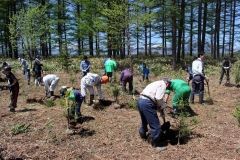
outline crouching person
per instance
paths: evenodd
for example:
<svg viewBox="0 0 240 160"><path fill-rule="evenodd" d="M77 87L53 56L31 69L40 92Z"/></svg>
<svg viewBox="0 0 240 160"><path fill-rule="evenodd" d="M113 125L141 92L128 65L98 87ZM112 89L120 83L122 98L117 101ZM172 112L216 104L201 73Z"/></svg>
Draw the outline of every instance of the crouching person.
<svg viewBox="0 0 240 160"><path fill-rule="evenodd" d="M8 87L10 91L10 102L9 106L10 112L15 112L15 108L17 107L17 102L19 91L19 84L17 79L13 73L11 71L11 67L9 66L5 66L2 72L2 73L6 75L6 79L8 80Z"/></svg>
<svg viewBox="0 0 240 160"><path fill-rule="evenodd" d="M53 74L49 74L49 75L44 76L42 80L43 83L41 84L44 85L45 89L46 97L49 97L54 96L54 91L59 81L59 77Z"/></svg>
<svg viewBox="0 0 240 160"><path fill-rule="evenodd" d="M79 90L78 90L74 88L69 88L65 86L62 86L60 91L60 95L65 98L66 103L67 111L68 124L70 124L70 128L75 125L76 125L76 122L82 122L81 105L84 99Z"/></svg>
<svg viewBox="0 0 240 160"><path fill-rule="evenodd" d="M133 73L131 69L129 68L124 69L121 73L120 80L120 82L122 86L123 91L126 92L126 90L127 92L126 87L127 82L129 86L129 93L132 93L133 89Z"/></svg>
<svg viewBox="0 0 240 160"><path fill-rule="evenodd" d="M191 89L188 84L188 83L183 80L179 79L171 79L173 80L169 80L169 86L167 90L166 91L166 102L167 102L171 91L174 92L174 95L172 99L173 114L176 115L180 109L184 109L185 108L180 108L179 109L180 105L184 105L181 107L185 107L189 106L189 98L191 93Z"/></svg>
<svg viewBox="0 0 240 160"><path fill-rule="evenodd" d="M162 116L164 124L165 122L164 108L166 107L166 102L164 102L164 96L167 86L168 88L169 82L165 80L160 80L151 83L142 91L137 103L137 104L141 119L141 126L139 130L140 137L143 139L149 139L150 137L152 147L158 147L163 141L163 130L162 132L161 126L157 113L159 110ZM148 130L148 124L150 128L150 132L147 134ZM149 137L146 135L150 134L149 135Z"/></svg>
<svg viewBox="0 0 240 160"><path fill-rule="evenodd" d="M91 73L87 73L86 76L84 76L81 80L81 94L84 98L85 100L87 88L89 90L90 94L90 101L89 105L92 105L93 103L95 93L94 91L94 87L96 87L98 92L98 97L100 101L101 99L102 101L103 97L101 89L101 84L109 82L108 81L108 79L102 79L102 77L101 77L97 74Z"/></svg>

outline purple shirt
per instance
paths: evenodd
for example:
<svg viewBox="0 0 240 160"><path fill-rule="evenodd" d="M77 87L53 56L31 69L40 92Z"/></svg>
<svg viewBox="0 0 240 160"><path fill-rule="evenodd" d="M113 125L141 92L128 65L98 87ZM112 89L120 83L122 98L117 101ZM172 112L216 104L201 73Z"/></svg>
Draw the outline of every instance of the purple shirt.
<svg viewBox="0 0 240 160"><path fill-rule="evenodd" d="M123 70L121 73L120 81L122 82L124 79L128 78L133 76L133 74L131 70L132 69L126 68L128 69Z"/></svg>

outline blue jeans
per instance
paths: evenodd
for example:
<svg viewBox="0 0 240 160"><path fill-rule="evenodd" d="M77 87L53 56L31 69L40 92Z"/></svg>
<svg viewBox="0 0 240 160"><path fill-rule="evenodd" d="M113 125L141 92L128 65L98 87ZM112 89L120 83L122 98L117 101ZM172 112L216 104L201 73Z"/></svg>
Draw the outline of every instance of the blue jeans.
<svg viewBox="0 0 240 160"><path fill-rule="evenodd" d="M139 134L142 135L146 135L146 133L148 130L147 125L149 125L150 129L150 137L151 137L153 142L157 142L159 140L161 132L161 127L159 119L157 113L157 107L152 101L147 99L143 99L139 98L137 104L141 118L142 123L140 128L139 130Z"/></svg>

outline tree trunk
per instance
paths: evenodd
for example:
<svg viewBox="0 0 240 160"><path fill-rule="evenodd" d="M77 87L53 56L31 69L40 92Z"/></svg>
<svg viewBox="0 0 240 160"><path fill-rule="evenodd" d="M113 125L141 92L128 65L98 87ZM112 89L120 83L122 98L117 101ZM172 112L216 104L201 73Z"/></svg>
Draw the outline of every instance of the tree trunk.
<svg viewBox="0 0 240 160"><path fill-rule="evenodd" d="M59 53L62 54L63 47L63 43L62 38L63 30L62 21L61 23L62 19L62 13L63 5L61 0L58 0L57 9L58 20L57 25L58 42L59 48Z"/></svg>
<svg viewBox="0 0 240 160"><path fill-rule="evenodd" d="M177 26L176 21L175 10L172 14L172 67L175 71L176 67L176 32ZM172 0L173 4L173 7L177 7L176 4L176 0Z"/></svg>
<svg viewBox="0 0 240 160"><path fill-rule="evenodd" d="M147 37L148 39L147 34L147 25L145 21L144 26L144 32L145 46L145 56L147 56L147 50L148 52L147 43ZM145 5L144 9L144 13L147 13L147 8Z"/></svg>
<svg viewBox="0 0 240 160"><path fill-rule="evenodd" d="M198 53L201 53L201 42L202 28L201 30L202 22L202 0L200 0L198 6Z"/></svg>
<svg viewBox="0 0 240 160"><path fill-rule="evenodd" d="M204 53L205 51L205 43L206 29L207 16L207 12L208 6L207 2L204 2L204 6L203 21L202 35L201 48L201 52Z"/></svg>
<svg viewBox="0 0 240 160"><path fill-rule="evenodd" d="M222 47L222 57L224 57L225 47L225 36L226 32L225 34L226 30L226 15L227 7L227 3L225 0L224 5L224 10L223 25L223 32Z"/></svg>
<svg viewBox="0 0 240 160"><path fill-rule="evenodd" d="M190 13L191 11L190 16L190 43L189 47L190 51L190 56L194 55L193 54L193 10L194 8L192 2L191 4L191 9Z"/></svg>
<svg viewBox="0 0 240 160"><path fill-rule="evenodd" d="M235 26L236 12L236 0L233 0L233 10L232 25L232 37L231 44L232 44L231 48L230 57L233 57L234 49L234 44L235 30Z"/></svg>

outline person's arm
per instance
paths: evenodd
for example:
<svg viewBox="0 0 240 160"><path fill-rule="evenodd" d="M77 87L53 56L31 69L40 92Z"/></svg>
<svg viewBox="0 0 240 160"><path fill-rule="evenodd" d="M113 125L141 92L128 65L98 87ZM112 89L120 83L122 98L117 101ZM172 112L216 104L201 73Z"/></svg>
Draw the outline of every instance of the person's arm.
<svg viewBox="0 0 240 160"><path fill-rule="evenodd" d="M120 82L121 84L124 76L124 72L122 70L120 78Z"/></svg>
<svg viewBox="0 0 240 160"><path fill-rule="evenodd" d="M81 61L80 64L80 70L83 71L82 65L83 61Z"/></svg>

